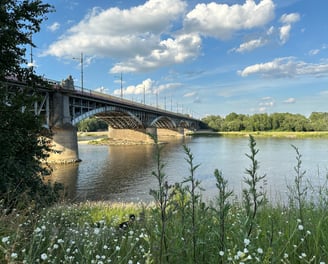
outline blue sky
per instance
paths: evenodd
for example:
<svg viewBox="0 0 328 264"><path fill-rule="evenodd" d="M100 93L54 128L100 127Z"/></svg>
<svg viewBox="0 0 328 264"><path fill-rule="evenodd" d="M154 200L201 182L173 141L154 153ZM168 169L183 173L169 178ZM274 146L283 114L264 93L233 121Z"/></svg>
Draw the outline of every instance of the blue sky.
<svg viewBox="0 0 328 264"><path fill-rule="evenodd" d="M145 93L146 103L175 111L187 113L199 118L212 114L224 116L232 112L246 114L283 112L298 113L308 116L313 111L327 112L328 94L328 0L219 0L215 1L201 0L111 0L48 0L56 9L42 25L41 31L32 37L38 48L33 49L33 64L37 73L51 79L60 81L72 74L76 86L81 86L80 64L78 59L83 52L84 88L103 92L120 97L122 74L123 98L143 102Z"/></svg>

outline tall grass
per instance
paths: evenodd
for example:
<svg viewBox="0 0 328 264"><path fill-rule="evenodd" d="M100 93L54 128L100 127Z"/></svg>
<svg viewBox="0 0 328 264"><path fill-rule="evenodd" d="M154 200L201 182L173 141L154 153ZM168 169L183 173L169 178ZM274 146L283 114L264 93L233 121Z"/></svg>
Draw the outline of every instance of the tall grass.
<svg viewBox="0 0 328 264"><path fill-rule="evenodd" d="M189 167L187 176L182 183L168 184L165 172L165 163L161 157L161 146L157 144L157 153L155 159L158 168L152 174L158 181L157 188L151 191L154 197L154 204L116 204L105 202L58 205L36 213L32 210L14 211L7 215L1 207L0 222L0 263L120 263L124 264L149 263L268 263L328 263L328 196L327 184L317 187L309 185L305 178L306 174L302 167L300 151L296 148L295 180L289 185L290 193L289 204L274 204L265 202L264 177L258 175L258 162L255 157L258 152L254 138L250 138L250 152L247 156L251 162L244 179L246 186L244 192L247 198L241 201L237 200L222 172L217 169L214 172L218 194L216 200L209 203L202 201L200 183L197 179L197 171L202 169L201 164L195 165L191 149L184 145L184 150ZM126 229L120 229L118 224L128 220L131 213L138 217ZM309 191L317 191L319 197L313 198L308 195Z"/></svg>

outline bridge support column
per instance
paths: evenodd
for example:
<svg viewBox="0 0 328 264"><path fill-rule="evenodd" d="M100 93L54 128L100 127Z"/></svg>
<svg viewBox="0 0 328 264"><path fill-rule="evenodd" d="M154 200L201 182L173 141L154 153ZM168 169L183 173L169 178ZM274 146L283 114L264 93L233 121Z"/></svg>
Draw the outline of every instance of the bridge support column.
<svg viewBox="0 0 328 264"><path fill-rule="evenodd" d="M148 134L157 135L157 129L155 128L150 128L134 130L130 129L116 129L109 127L108 130L108 137L113 139L116 140L128 141L138 143L136 142L149 143L154 143L153 139Z"/></svg>
<svg viewBox="0 0 328 264"><path fill-rule="evenodd" d="M51 148L53 150L47 160L48 162L53 163L72 163L80 161L78 154L77 129L71 123L71 118L69 110L69 98L66 94L56 93L53 99L53 115L51 121L52 127L51 125L52 139Z"/></svg>
<svg viewBox="0 0 328 264"><path fill-rule="evenodd" d="M160 138L169 137L173 137L180 138L184 136L184 130L183 128L171 129L162 128L158 128L157 131L158 137Z"/></svg>

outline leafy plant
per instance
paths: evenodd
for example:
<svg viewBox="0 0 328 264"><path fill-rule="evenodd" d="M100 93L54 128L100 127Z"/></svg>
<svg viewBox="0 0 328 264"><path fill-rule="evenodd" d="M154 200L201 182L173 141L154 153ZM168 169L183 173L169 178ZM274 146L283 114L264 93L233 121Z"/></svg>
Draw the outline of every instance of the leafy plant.
<svg viewBox="0 0 328 264"><path fill-rule="evenodd" d="M260 206L264 204L266 200L266 194L264 190L264 182L266 175L259 176L258 173L259 165L256 156L259 151L256 147L256 142L253 136L249 135L249 142L250 154L244 154L250 159L251 163L249 168L245 172L246 176L244 178L244 183L249 187L244 189L243 190L243 198L246 211L246 218L247 216L246 225L246 234L249 238L252 233L256 218L257 213Z"/></svg>
<svg viewBox="0 0 328 264"><path fill-rule="evenodd" d="M41 119L34 114L34 103L39 100L35 88L38 84L47 85L42 79L34 74L33 67L24 67L27 63L25 57L26 45L34 46L31 36L40 30L40 25L48 12L52 12L52 7L48 4L44 4L40 1L25 1L5 0L1 2L0 15L0 45L1 49L0 70L0 199L9 211L16 207L22 208L30 206L41 207L51 204L58 198L56 188L42 182L42 178L50 173L49 167L40 163L47 158L48 146L47 131L43 129ZM7 82L8 78L15 81L18 85L12 85ZM24 88L19 85L23 84Z"/></svg>
<svg viewBox="0 0 328 264"><path fill-rule="evenodd" d="M156 171L153 171L152 174L157 180L157 184L158 189L150 189L150 193L154 198L156 204L159 209L160 213L160 233L159 256L159 263L163 263L163 256L165 256L167 263L169 263L168 248L168 244L166 230L167 226L168 214L168 205L170 197L170 187L168 183L167 177L164 171L165 164L163 163L161 157L161 153L164 145L159 144L157 136L151 136L155 143L156 149L155 153Z"/></svg>
<svg viewBox="0 0 328 264"><path fill-rule="evenodd" d="M217 199L218 203L218 208L213 208L218 215L219 223L219 230L218 234L219 242L218 248L219 252L225 252L226 248L226 232L227 218L229 211L231 207L229 200L233 194L233 191L229 190L228 189L228 181L223 177L222 172L217 169L214 171L214 175L216 179L216 186L219 192ZM220 263L224 263L222 258L221 257L220 262Z"/></svg>

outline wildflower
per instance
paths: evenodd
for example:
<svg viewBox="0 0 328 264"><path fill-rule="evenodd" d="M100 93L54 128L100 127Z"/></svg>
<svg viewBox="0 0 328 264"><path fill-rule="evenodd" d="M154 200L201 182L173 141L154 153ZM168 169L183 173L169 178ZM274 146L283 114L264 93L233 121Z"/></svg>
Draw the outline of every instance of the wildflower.
<svg viewBox="0 0 328 264"><path fill-rule="evenodd" d="M219 251L219 255L222 256L224 256L224 251Z"/></svg>
<svg viewBox="0 0 328 264"><path fill-rule="evenodd" d="M244 242L245 246L248 246L250 244L250 240L246 238L245 237Z"/></svg>
<svg viewBox="0 0 328 264"><path fill-rule="evenodd" d="M59 245L58 244L54 244L53 247L54 249L58 249L59 247Z"/></svg>
<svg viewBox="0 0 328 264"><path fill-rule="evenodd" d="M118 251L120 250L120 247L118 246L116 246L115 250Z"/></svg>
<svg viewBox="0 0 328 264"><path fill-rule="evenodd" d="M11 258L14 259L16 259L18 256L18 254L14 252L11 254Z"/></svg>
<svg viewBox="0 0 328 264"><path fill-rule="evenodd" d="M287 259L288 258L288 254L286 253L284 253L284 258Z"/></svg>
<svg viewBox="0 0 328 264"><path fill-rule="evenodd" d="M304 228L304 226L302 225L298 225L298 230L302 231Z"/></svg>
<svg viewBox="0 0 328 264"><path fill-rule="evenodd" d="M259 254L263 254L263 249L262 248L258 248L257 251Z"/></svg>
<svg viewBox="0 0 328 264"><path fill-rule="evenodd" d="M34 231L36 233L38 233L42 231L38 226Z"/></svg>
<svg viewBox="0 0 328 264"><path fill-rule="evenodd" d="M129 259L128 264L133 264L133 262L134 261L130 260Z"/></svg>
<svg viewBox="0 0 328 264"><path fill-rule="evenodd" d="M8 235L7 237L3 237L1 241L3 242L1 243L9 243L9 238L10 238Z"/></svg>
<svg viewBox="0 0 328 264"><path fill-rule="evenodd" d="M59 239L58 238L57 243L61 244L65 242L64 241L63 239Z"/></svg>
<svg viewBox="0 0 328 264"><path fill-rule="evenodd" d="M44 254L41 254L41 258L42 260L46 260L48 257L46 253L42 253Z"/></svg>

